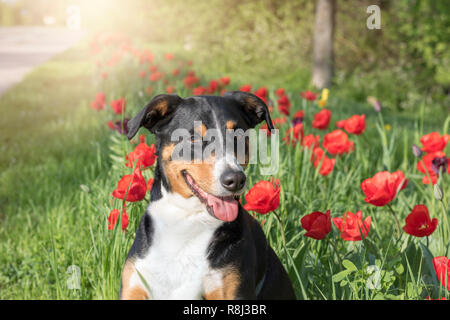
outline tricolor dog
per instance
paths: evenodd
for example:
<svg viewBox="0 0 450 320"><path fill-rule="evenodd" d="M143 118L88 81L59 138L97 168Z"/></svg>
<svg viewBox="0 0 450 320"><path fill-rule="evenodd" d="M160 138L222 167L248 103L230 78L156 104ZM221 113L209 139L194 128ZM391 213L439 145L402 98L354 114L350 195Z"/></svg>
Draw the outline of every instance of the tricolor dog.
<svg viewBox="0 0 450 320"><path fill-rule="evenodd" d="M254 95L242 92L229 92L222 96L195 96L183 99L176 95L158 95L128 123L129 132L128 137L133 138L142 126L155 135L158 158L156 166L150 204L141 219L134 241L124 265L119 299L295 299L292 284L280 261L268 243L258 222L244 210L239 201L240 195L244 192L246 181L244 169L248 163L238 163L235 150L231 152L225 147L227 130L247 130L266 120L269 130L273 126L266 103ZM204 137L212 128L217 134L215 143L223 146L223 152L213 151L207 159L198 159L194 151L190 156L192 161L181 161L175 155L178 143L171 138L176 129L182 129L190 134L188 143L202 150L208 149L209 143ZM250 146L246 143L245 154L248 162L248 150Z"/></svg>

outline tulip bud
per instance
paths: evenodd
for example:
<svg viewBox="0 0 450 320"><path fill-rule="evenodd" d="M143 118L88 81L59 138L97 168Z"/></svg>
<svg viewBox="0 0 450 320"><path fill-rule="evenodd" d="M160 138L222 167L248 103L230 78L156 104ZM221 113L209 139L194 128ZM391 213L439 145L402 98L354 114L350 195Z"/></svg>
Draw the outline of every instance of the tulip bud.
<svg viewBox="0 0 450 320"><path fill-rule="evenodd" d="M292 125L294 126L303 122L303 118L301 117L297 117L292 120Z"/></svg>
<svg viewBox="0 0 450 320"><path fill-rule="evenodd" d="M437 200L442 201L443 197L443 192L439 185L437 184L435 184L434 187L434 195Z"/></svg>
<svg viewBox="0 0 450 320"><path fill-rule="evenodd" d="M378 112L382 111L381 110L381 105L380 103L375 97L369 96L367 99L368 102L373 106L375 111Z"/></svg>
<svg viewBox="0 0 450 320"><path fill-rule="evenodd" d="M412 150L415 157L420 158L422 154L422 152L420 148L415 144L412 145Z"/></svg>
<svg viewBox="0 0 450 320"><path fill-rule="evenodd" d="M444 155L444 157L435 157L432 161L431 167L433 171L436 175L440 175L439 174L440 169L444 174L447 168L447 159Z"/></svg>

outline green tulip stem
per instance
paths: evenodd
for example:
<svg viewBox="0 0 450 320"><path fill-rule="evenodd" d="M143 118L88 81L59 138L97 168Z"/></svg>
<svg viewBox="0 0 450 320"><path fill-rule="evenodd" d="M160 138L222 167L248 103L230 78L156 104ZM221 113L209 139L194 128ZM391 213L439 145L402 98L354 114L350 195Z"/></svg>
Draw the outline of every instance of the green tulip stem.
<svg viewBox="0 0 450 320"><path fill-rule="evenodd" d="M285 251L286 257L286 261L288 264L289 259L288 255L287 246L285 235L285 231L284 226L282 222L281 218L277 213L275 210L273 212L276 218L279 223L281 230L282 239L283 245Z"/></svg>
<svg viewBox="0 0 450 320"><path fill-rule="evenodd" d="M390 204L388 202L387 206L390 210L394 218L395 223L398 237L399 239L401 235L401 230L399 221L394 210L392 208Z"/></svg>
<svg viewBox="0 0 450 320"><path fill-rule="evenodd" d="M333 241L331 241L328 237L326 238L328 242L332 247L336 255L340 265L342 266L342 261L337 249L336 246Z"/></svg>

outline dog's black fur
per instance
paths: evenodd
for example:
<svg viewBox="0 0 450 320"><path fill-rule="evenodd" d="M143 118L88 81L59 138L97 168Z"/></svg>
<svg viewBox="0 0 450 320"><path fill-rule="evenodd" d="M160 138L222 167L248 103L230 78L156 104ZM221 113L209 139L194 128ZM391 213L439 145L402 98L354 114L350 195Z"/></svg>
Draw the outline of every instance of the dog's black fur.
<svg viewBox="0 0 450 320"><path fill-rule="evenodd" d="M145 127L156 136L156 143L158 159L155 169L154 183L151 192L151 203L163 198L162 187L169 192L174 192L171 181L166 175L162 156L163 150L173 143L170 139L171 132L178 128L185 128L194 135L195 131L193 125L194 121L202 121L209 129L219 122L225 131L226 121L232 121L234 128L246 130L254 127L262 121L266 121L269 129L273 128L268 109L264 102L252 94L240 92L228 92L224 97L212 96L200 96L183 99L175 95L158 95L134 118L129 123L129 138L134 137L141 126ZM258 222L239 204L238 215L234 221L222 223L214 232L207 249L207 257L210 268L216 270L221 270L230 266L237 272L239 281L237 287L232 296L215 296L215 298L250 299L296 299L291 282L284 268L273 250L268 244L265 236ZM127 257L127 261L133 261L143 258L151 250L153 243L154 222L151 214L146 213L142 217L132 246ZM124 294L122 286L120 298L134 298L131 294ZM210 298L206 294L203 298Z"/></svg>

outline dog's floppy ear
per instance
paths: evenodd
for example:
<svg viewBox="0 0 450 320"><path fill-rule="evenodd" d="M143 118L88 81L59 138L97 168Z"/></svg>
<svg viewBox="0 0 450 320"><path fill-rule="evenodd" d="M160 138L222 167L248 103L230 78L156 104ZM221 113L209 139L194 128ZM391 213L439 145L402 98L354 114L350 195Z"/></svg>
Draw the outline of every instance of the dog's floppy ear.
<svg viewBox="0 0 450 320"><path fill-rule="evenodd" d="M169 120L171 116L177 107L183 100L182 98L175 94L161 94L156 96L133 118L127 124L129 132L128 134L128 138L131 139L135 136L139 129L139 128L143 126L153 133L164 123Z"/></svg>
<svg viewBox="0 0 450 320"><path fill-rule="evenodd" d="M242 106L249 121L251 126L254 127L258 124L265 120L267 124L269 130L275 129L273 125L268 108L264 101L258 97L250 93L239 91L233 91L229 92L226 92L224 96L226 98L232 99Z"/></svg>

